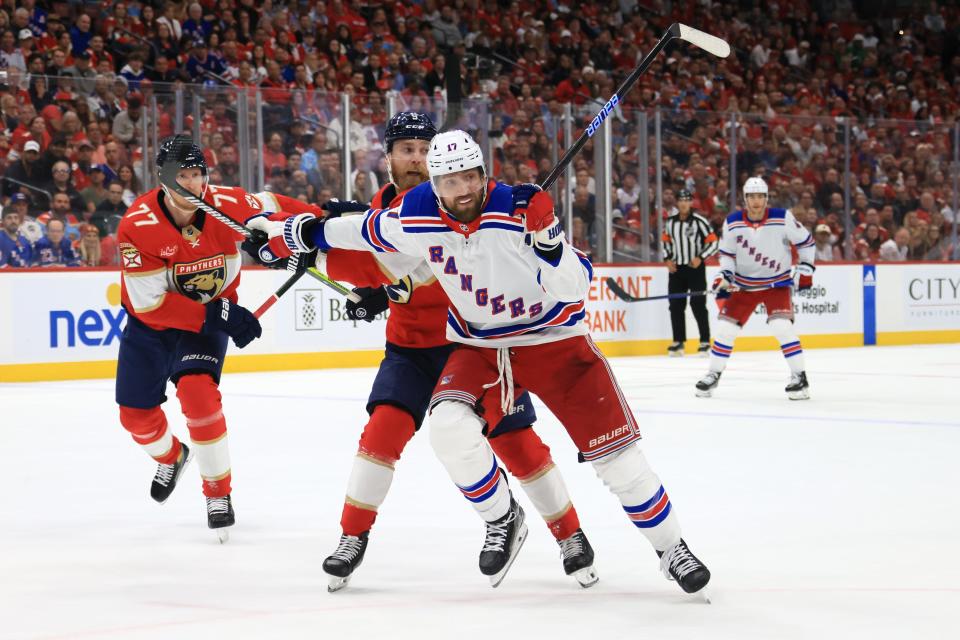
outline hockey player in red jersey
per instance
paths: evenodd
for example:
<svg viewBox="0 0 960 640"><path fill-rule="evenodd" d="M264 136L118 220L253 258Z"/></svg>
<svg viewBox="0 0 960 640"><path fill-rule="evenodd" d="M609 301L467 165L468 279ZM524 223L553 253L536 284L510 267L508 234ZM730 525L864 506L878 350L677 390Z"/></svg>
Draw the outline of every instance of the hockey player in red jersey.
<svg viewBox="0 0 960 640"><path fill-rule="evenodd" d="M348 482L341 520L342 534L337 548L322 565L330 577L330 591L342 589L363 559L371 529L392 482L394 470L404 448L421 425L433 389L453 347L444 335L449 299L433 278L419 285L408 276L396 281L390 255L378 260L369 252L333 250L320 258L320 266L333 278L357 284L361 302L347 302L347 311L353 319L371 320L389 307L386 350L366 406L370 416L362 432ZM487 437L497 457L519 481L559 543L565 572L586 588L598 582L593 566L594 553L582 529L559 470L554 465L549 449L530 426L536 417L528 394L518 399L513 414L491 420ZM331 216L350 210L387 207L409 189L429 179L425 162L429 141L437 131L429 118L418 113L400 112L388 124L384 137L391 180L374 197L370 207L357 203L330 203ZM467 496L468 500L484 496L483 486Z"/></svg>
<svg viewBox="0 0 960 640"><path fill-rule="evenodd" d="M208 524L223 542L235 520L231 497L231 470L219 384L228 337L241 349L262 334L260 324L251 312L236 302L241 262L236 243L244 237L210 218L165 185L148 192L133 202L118 227L121 268L122 303L129 317L121 339L116 382L116 396L122 425L142 448L159 463L151 488L151 497L162 504L169 497L189 460L196 454L207 504ZM162 143L157 156L157 168L176 163L178 183L241 223L254 216L279 210L277 199L269 194L252 195L239 188L208 185L206 164L201 147L172 138ZM173 382L193 443L189 447L172 434L160 405L166 401L165 391L168 379ZM311 210L306 204L291 200L295 212Z"/></svg>

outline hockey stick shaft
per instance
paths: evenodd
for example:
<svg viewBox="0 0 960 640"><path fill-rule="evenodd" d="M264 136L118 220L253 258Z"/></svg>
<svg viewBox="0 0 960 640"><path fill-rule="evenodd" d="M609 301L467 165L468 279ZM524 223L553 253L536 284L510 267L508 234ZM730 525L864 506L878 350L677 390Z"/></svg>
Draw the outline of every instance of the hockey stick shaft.
<svg viewBox="0 0 960 640"><path fill-rule="evenodd" d="M623 82L612 97L608 100L577 140L565 153L541 185L544 190L550 189L573 158L599 129L602 124L633 86L642 74L645 73L656 57L673 39L681 39L691 43L719 57L727 57L730 51L729 45L723 40L699 30L675 22L664 33L658 42L643 59L640 64Z"/></svg>
<svg viewBox="0 0 960 640"><path fill-rule="evenodd" d="M639 298L631 295L618 285L614 278L608 277L605 281L607 288L618 298L627 302L642 302L660 300L667 300L688 298L692 297L709 295L713 293L709 291L699 291L676 293Z"/></svg>

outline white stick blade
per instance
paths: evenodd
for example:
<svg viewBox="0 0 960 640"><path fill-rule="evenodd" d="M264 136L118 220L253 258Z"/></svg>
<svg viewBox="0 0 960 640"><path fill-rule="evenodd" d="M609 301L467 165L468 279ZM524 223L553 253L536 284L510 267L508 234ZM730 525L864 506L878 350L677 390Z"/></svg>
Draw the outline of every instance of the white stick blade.
<svg viewBox="0 0 960 640"><path fill-rule="evenodd" d="M725 40L681 23L679 26L681 39L693 44L714 55L721 58L725 58L729 56L731 50L729 45Z"/></svg>

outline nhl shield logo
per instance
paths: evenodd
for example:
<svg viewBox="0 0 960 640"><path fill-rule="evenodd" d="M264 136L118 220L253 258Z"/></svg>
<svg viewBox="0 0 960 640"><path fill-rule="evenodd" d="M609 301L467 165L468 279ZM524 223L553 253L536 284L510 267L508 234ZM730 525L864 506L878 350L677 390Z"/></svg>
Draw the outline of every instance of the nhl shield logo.
<svg viewBox="0 0 960 640"><path fill-rule="evenodd" d="M173 268L174 280L177 290L189 298L205 303L215 298L222 291L226 278L226 262L224 254L215 256L190 263L175 263Z"/></svg>
<svg viewBox="0 0 960 640"><path fill-rule="evenodd" d="M322 292L319 290L297 290L296 294L295 315L295 329L298 331L313 331L322 329L322 315L321 311L322 297Z"/></svg>

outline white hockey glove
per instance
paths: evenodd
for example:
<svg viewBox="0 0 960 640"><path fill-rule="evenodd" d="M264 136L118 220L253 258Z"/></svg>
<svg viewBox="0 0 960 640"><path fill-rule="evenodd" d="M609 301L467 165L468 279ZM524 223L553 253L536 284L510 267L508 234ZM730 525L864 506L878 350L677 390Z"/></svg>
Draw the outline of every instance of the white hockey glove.
<svg viewBox="0 0 960 640"><path fill-rule="evenodd" d="M264 262L270 262L286 258L295 253L307 253L313 251L315 247L310 237L313 226L322 224L322 220L310 213L302 213L280 220L272 220L265 216L257 216L248 221L247 226L251 229L261 231L268 236L268 242L259 249L260 258Z"/></svg>
<svg viewBox="0 0 960 640"><path fill-rule="evenodd" d="M725 270L718 273L713 282L711 289L719 299L728 298L730 294L739 290L734 281L734 273L728 270Z"/></svg>

